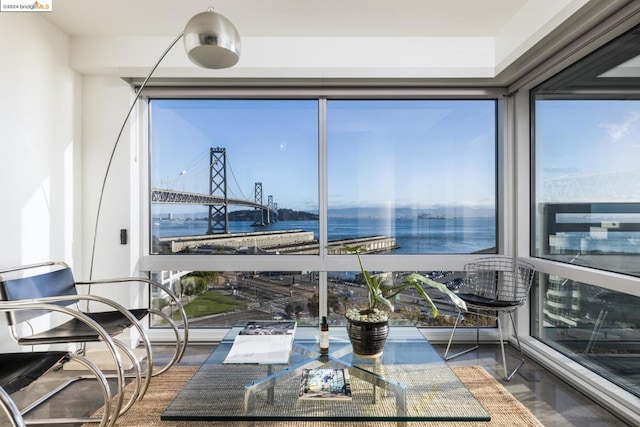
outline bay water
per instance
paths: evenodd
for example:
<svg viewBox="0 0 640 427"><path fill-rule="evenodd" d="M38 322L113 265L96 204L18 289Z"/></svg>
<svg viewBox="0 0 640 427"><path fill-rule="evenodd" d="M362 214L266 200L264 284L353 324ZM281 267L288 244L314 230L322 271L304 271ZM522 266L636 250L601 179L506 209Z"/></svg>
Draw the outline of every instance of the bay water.
<svg viewBox="0 0 640 427"><path fill-rule="evenodd" d="M396 238L396 242L399 247L394 253L415 254L471 253L496 247L496 230L494 218L440 218L422 219L398 218L393 220L374 218L330 218L328 220L328 241L360 237L382 235ZM171 237L205 235L208 227L207 219L191 219L189 220L162 220L153 223L152 234L159 237ZM312 231L317 240L319 225L318 221L282 221L256 228L251 221L229 221L230 233L241 232L286 230L299 229L305 231Z"/></svg>

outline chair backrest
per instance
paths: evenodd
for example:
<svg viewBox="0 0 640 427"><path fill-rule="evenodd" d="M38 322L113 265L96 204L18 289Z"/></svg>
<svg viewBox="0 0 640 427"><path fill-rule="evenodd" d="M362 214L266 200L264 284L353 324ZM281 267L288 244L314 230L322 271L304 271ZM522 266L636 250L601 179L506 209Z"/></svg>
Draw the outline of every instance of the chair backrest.
<svg viewBox="0 0 640 427"><path fill-rule="evenodd" d="M506 256L493 256L476 260L465 265L465 292L471 292L477 295L501 301L513 303L512 305L521 305L526 302L535 274L535 267L527 261Z"/></svg>
<svg viewBox="0 0 640 427"><path fill-rule="evenodd" d="M15 301L32 299L36 300L47 297L60 296L70 296L77 295L75 281L71 270L68 266L57 270L36 274L30 276L11 279L2 278L0 281L0 297L4 301ZM39 310L30 311L24 310L14 312L7 312L7 320L10 326L44 315L43 311ZM58 305L67 306L76 302L59 302Z"/></svg>

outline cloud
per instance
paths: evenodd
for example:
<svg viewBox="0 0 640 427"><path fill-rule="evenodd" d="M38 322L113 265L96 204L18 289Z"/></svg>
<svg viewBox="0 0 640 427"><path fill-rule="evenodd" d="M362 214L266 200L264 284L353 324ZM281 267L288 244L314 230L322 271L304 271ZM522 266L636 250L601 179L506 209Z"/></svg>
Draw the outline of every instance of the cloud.
<svg viewBox="0 0 640 427"><path fill-rule="evenodd" d="M606 129L612 141L616 142L628 135L634 130L636 122L640 119L640 112L630 112L622 123L606 123L599 125Z"/></svg>

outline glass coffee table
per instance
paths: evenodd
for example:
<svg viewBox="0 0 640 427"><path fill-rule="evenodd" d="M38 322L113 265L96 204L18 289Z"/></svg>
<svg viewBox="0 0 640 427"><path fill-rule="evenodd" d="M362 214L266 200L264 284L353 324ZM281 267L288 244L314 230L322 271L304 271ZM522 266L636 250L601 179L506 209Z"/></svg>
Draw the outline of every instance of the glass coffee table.
<svg viewBox="0 0 640 427"><path fill-rule="evenodd" d="M161 421L244 421L249 427L263 421L331 421L352 422L377 421L396 422L399 427L415 421L489 421L491 417L415 327L392 327L382 355L376 358L365 358L353 355L345 328L331 328L329 354L320 356L318 344L318 329L298 326L289 363L285 365L223 364L235 337L242 328L242 324L232 329L161 415ZM348 371L351 383L351 399L302 399L298 397L303 370L314 368L334 368Z"/></svg>

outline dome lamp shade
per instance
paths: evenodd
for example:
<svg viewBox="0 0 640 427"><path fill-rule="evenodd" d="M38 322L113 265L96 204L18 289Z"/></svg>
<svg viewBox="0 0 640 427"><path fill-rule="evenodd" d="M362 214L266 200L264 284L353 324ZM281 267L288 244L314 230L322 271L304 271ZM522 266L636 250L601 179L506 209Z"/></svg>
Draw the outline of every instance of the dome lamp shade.
<svg viewBox="0 0 640 427"><path fill-rule="evenodd" d="M232 22L222 15L215 13L211 7L209 10L196 14L186 24L183 35L184 48L190 60L198 66L209 69L219 69L232 67L238 62L241 50L240 35Z"/></svg>

